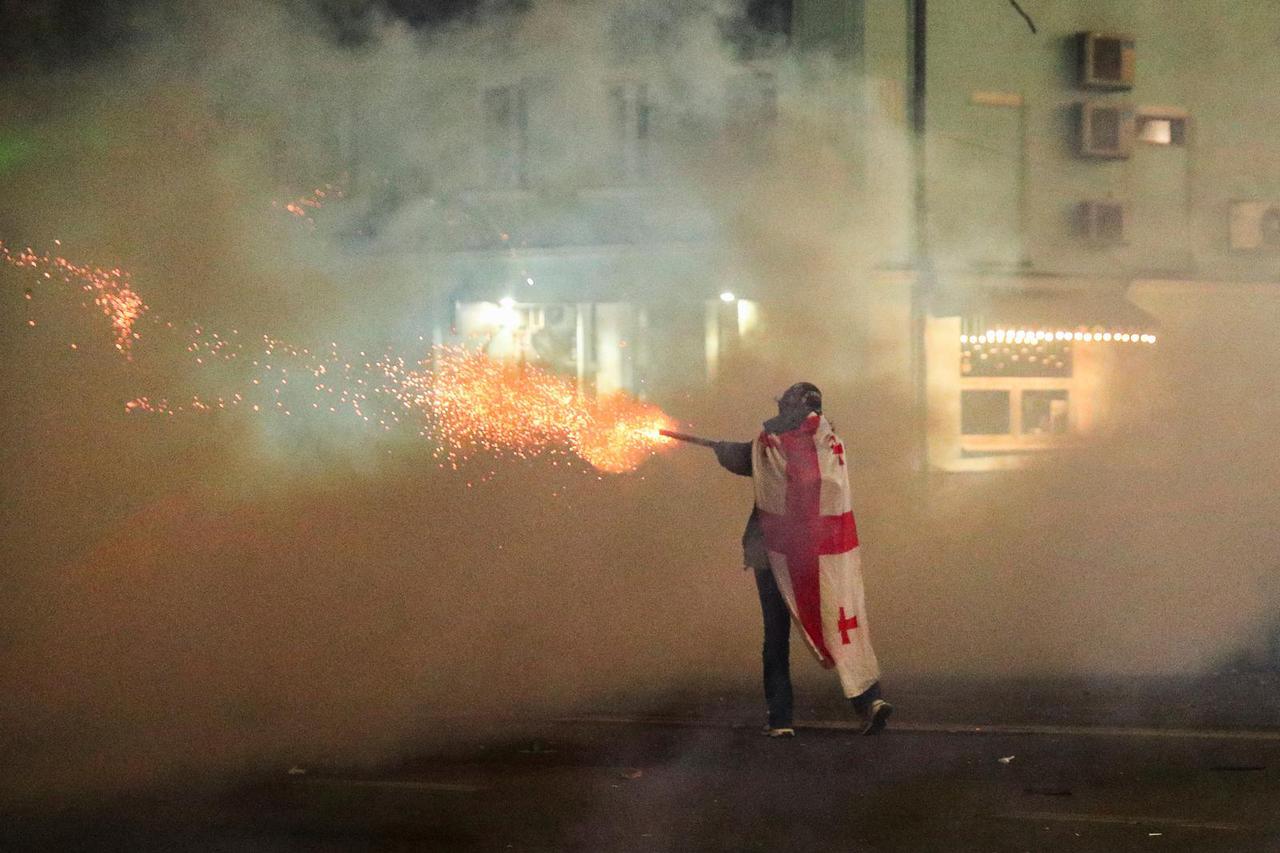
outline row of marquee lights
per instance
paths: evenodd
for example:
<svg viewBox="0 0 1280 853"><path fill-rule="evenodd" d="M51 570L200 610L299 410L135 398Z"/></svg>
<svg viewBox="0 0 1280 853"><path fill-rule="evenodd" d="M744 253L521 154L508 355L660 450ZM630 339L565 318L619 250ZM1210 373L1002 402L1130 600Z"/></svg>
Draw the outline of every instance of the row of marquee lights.
<svg viewBox="0 0 1280 853"><path fill-rule="evenodd" d="M1153 334L1122 332L1098 332L1051 330L1011 329L990 329L981 335L960 335L961 344L1013 343L1018 344L1026 343L1033 344L1045 342L1108 342L1155 344L1158 338Z"/></svg>

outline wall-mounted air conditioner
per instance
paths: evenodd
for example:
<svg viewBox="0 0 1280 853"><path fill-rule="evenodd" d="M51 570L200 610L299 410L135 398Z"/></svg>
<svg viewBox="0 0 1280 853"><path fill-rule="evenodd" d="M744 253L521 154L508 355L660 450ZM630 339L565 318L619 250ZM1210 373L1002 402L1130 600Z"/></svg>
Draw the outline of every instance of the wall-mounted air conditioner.
<svg viewBox="0 0 1280 853"><path fill-rule="evenodd" d="M1131 35L1109 33L1087 32L1079 34L1079 82L1082 87L1094 89L1122 90L1132 88L1134 83L1135 63L1135 41Z"/></svg>
<svg viewBox="0 0 1280 853"><path fill-rule="evenodd" d="M1134 110L1129 104L1090 101L1080 105L1078 124L1078 149L1081 156L1108 159L1121 159L1129 157L1133 147L1134 131Z"/></svg>
<svg viewBox="0 0 1280 853"><path fill-rule="evenodd" d="M1232 201L1230 205L1229 224L1230 245L1232 249L1248 251L1267 250L1271 251L1280 250L1280 204L1264 201Z"/></svg>
<svg viewBox="0 0 1280 853"><path fill-rule="evenodd" d="M1123 203L1109 200L1092 200L1081 202L1078 208L1078 216L1079 232L1090 242L1099 246L1111 246L1122 245L1127 242L1127 212Z"/></svg>

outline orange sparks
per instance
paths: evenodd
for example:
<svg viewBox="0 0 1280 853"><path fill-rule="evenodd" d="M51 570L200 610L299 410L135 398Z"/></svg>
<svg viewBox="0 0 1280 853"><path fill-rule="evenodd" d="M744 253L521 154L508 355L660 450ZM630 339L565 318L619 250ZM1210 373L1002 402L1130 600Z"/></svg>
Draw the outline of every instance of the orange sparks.
<svg viewBox="0 0 1280 853"><path fill-rule="evenodd" d="M51 281L55 276L68 284L74 284L90 296L111 325L116 348L127 355L132 343L138 336L134 329L136 322L147 310L147 306L133 288L130 274L118 268L110 269L75 264L63 257L46 253L37 255L31 248L13 253L0 241L0 257L11 266L28 269L40 273L42 279ZM32 291L29 287L23 295L30 300Z"/></svg>
<svg viewBox="0 0 1280 853"><path fill-rule="evenodd" d="M326 184L309 193L286 202L272 201L272 208L282 209L293 216L303 220L310 226L314 226L313 211L320 210L330 199L339 199L343 197L343 191L340 185Z"/></svg>
<svg viewBox="0 0 1280 853"><path fill-rule="evenodd" d="M547 455L575 455L602 473L630 472L658 451L672 446L657 430L676 426L659 408L620 394L597 399L585 394L573 380L529 364L494 360L482 352L461 347L434 347L428 360L416 363L394 354L390 348L380 357L361 351L356 355L340 353L337 343L313 350L268 335L242 336L236 329L223 334L198 324L177 324L150 317L163 334L183 334L186 354L201 371L216 363L244 364L245 373L217 393L170 399L140 395L124 403L125 412L171 415L232 410L291 415L296 410L338 414L347 411L366 424L388 430L411 427L437 444L439 456L455 467L478 453L527 459ZM0 241L0 255L9 265L79 286L110 321L116 348L127 356L138 335L133 326L149 309L134 289L127 271L77 265L62 257L26 250L12 254Z"/></svg>
<svg viewBox="0 0 1280 853"><path fill-rule="evenodd" d="M496 361L479 352L453 347L439 347L434 352L435 362L426 404L444 453L455 465L477 450L526 458L545 453L571 451L599 470L615 474L630 471L667 444L656 431L673 423L656 407L618 395L597 401L583 394L572 381L525 363L514 364Z"/></svg>
<svg viewBox="0 0 1280 853"><path fill-rule="evenodd" d="M434 364L425 402L438 434L451 461L477 450L526 458L554 446L569 446L570 438L585 424L576 386L569 381L525 364L505 363L493 360L482 353L461 348L441 347L434 351Z"/></svg>

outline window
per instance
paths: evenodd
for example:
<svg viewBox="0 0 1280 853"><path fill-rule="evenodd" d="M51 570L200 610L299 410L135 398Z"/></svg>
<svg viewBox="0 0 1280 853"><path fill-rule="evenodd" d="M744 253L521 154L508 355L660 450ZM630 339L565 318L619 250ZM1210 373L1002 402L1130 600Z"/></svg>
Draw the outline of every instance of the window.
<svg viewBox="0 0 1280 853"><path fill-rule="evenodd" d="M1044 446L1043 439L1069 435L1071 429L1069 404L1070 392L1064 388L1044 388L1014 387L1005 389L962 389L961 394L961 432L962 436L1002 438L1001 447L1053 446L1053 441ZM985 442L981 445L990 448L994 446Z"/></svg>
<svg viewBox="0 0 1280 853"><path fill-rule="evenodd" d="M1135 42L1132 36L1089 32L1080 34L1080 83L1082 87L1100 89L1128 89L1133 87L1135 66Z"/></svg>
<svg viewBox="0 0 1280 853"><path fill-rule="evenodd" d="M1037 389L1024 389L1021 393L1021 435L1065 435L1069 429L1068 391L1064 389L1041 390Z"/></svg>
<svg viewBox="0 0 1280 853"><path fill-rule="evenodd" d="M1110 108L1093 110L1090 126L1089 145L1094 150L1102 149L1111 150L1119 149L1121 142L1121 119L1118 111Z"/></svg>
<svg viewBox="0 0 1280 853"><path fill-rule="evenodd" d="M528 127L526 98L523 87L512 85L486 89L483 95L484 133L486 164L486 180L490 186L509 188L525 187L527 180L527 133Z"/></svg>
<svg viewBox="0 0 1280 853"><path fill-rule="evenodd" d="M1080 204L1078 211L1081 233L1096 246L1117 246L1126 244L1126 212L1124 204L1108 201L1087 201Z"/></svg>
<svg viewBox="0 0 1280 853"><path fill-rule="evenodd" d="M1082 156L1109 159L1127 158L1131 152L1134 122L1132 109L1128 105L1099 102L1087 102L1081 105L1079 117L1079 151Z"/></svg>
<svg viewBox="0 0 1280 853"><path fill-rule="evenodd" d="M1072 390L1079 388L1074 375L1078 333L1033 329L976 331L985 324L973 317L962 324L960 372L960 448L963 454L985 456L1045 450L1068 445L1077 431L1069 405Z"/></svg>
<svg viewBox="0 0 1280 853"><path fill-rule="evenodd" d="M1010 390L962 390L961 395L961 431L963 435L1009 435L1011 428L1010 405Z"/></svg>
<svg viewBox="0 0 1280 853"><path fill-rule="evenodd" d="M1186 119L1181 117L1139 116L1137 130L1137 138L1142 142L1155 145L1185 145L1186 139Z"/></svg>
<svg viewBox="0 0 1280 853"><path fill-rule="evenodd" d="M649 177L652 171L651 150L652 117L653 109L647 83L625 82L611 86L609 93L614 142L616 146L614 168L615 177L625 180L633 180Z"/></svg>
<svg viewBox="0 0 1280 853"><path fill-rule="evenodd" d="M1098 39L1093 42L1092 64L1090 71L1095 78L1108 81L1114 81L1121 78L1123 66L1122 49L1121 41L1114 39Z"/></svg>

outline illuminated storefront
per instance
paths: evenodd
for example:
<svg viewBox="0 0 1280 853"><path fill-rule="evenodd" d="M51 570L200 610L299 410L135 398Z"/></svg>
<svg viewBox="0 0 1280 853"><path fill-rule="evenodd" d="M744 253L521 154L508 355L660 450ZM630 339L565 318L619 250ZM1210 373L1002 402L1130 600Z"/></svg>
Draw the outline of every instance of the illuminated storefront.
<svg viewBox="0 0 1280 853"><path fill-rule="evenodd" d="M981 471L1023 466L1044 452L1072 447L1110 427L1124 414L1113 395L1115 371L1126 369L1134 355L1157 343L1158 333L1153 319L1119 295L1108 297L1093 289L1064 287L1006 288L974 287L967 298L942 301L927 325L928 444L930 466L945 471Z"/></svg>
<svg viewBox="0 0 1280 853"><path fill-rule="evenodd" d="M651 398L674 394L714 379L724 360L751 340L759 325L760 305L735 291L723 270L732 267L708 250L684 247L664 253L649 250L642 255L626 246L574 250L530 251L498 258L459 254L439 274L463 282L452 291L446 313L452 320L439 337L478 348L494 357L537 364L562 375L574 377L582 388L602 394L620 391Z"/></svg>

